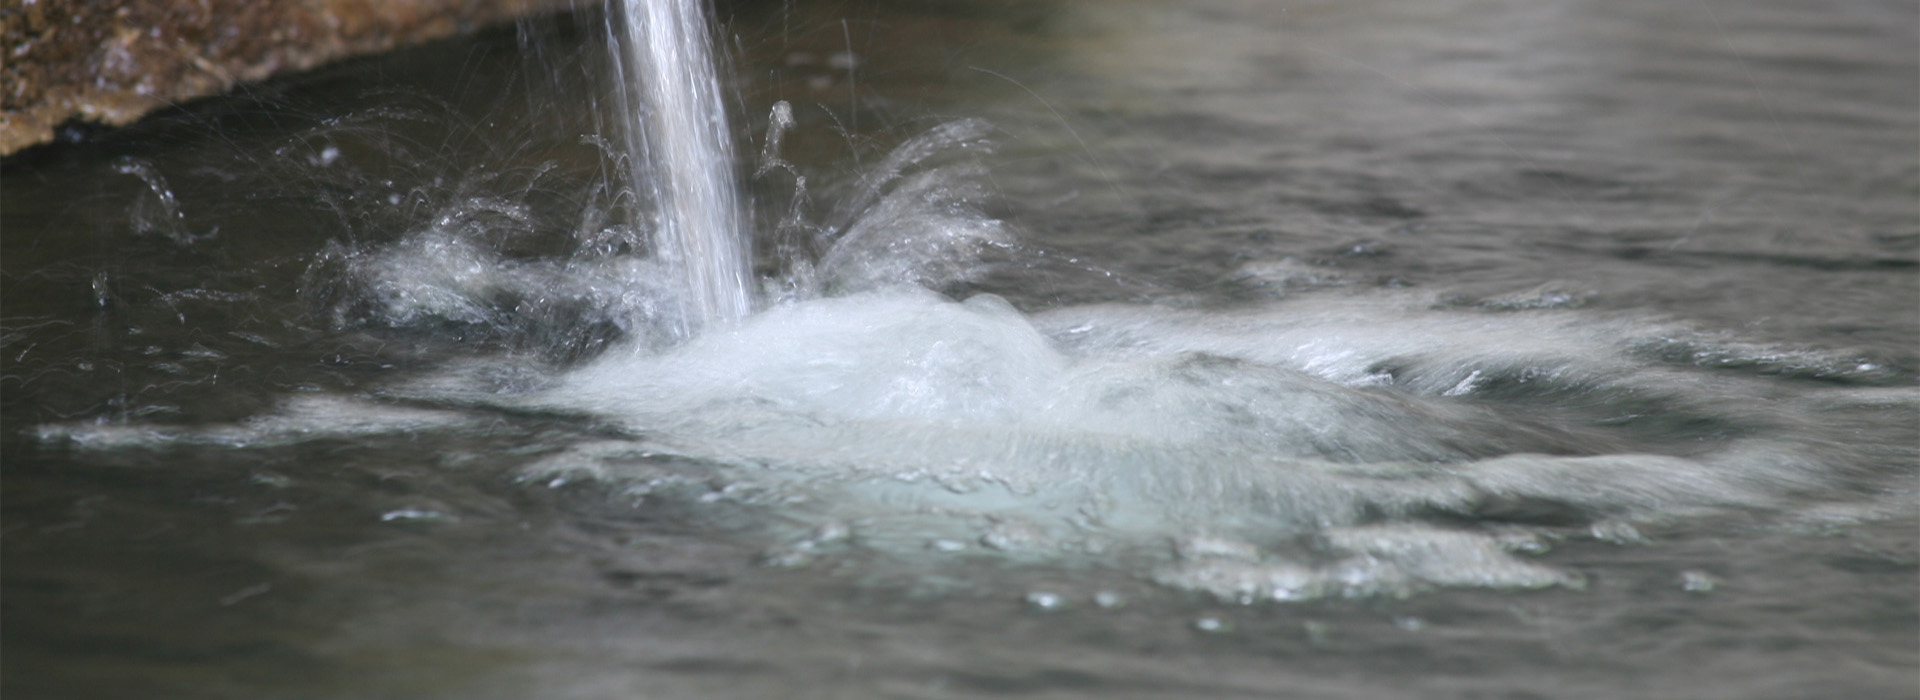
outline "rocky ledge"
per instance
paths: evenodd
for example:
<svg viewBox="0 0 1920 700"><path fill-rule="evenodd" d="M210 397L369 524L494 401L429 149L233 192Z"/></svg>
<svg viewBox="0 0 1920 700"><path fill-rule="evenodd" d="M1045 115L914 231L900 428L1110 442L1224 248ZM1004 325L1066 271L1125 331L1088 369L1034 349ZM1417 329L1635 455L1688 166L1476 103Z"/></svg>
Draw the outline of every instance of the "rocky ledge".
<svg viewBox="0 0 1920 700"><path fill-rule="evenodd" d="M597 4L599 0L13 0L0 6L0 156L53 139L56 128L75 120L115 126L130 123L154 109L191 98L224 92L237 84L260 80L276 73L308 69L328 61L462 33L526 15L567 10Z"/></svg>

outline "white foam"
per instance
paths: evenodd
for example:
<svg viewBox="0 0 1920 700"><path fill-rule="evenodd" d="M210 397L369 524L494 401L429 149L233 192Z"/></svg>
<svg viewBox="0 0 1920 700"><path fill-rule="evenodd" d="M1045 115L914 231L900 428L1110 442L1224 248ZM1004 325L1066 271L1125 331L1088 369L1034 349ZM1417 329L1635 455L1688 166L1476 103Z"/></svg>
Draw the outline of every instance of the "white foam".
<svg viewBox="0 0 1920 700"><path fill-rule="evenodd" d="M468 413L384 404L351 397L322 394L289 396L277 410L236 424L205 427L168 426L137 423L69 423L37 426L34 434L42 441L67 444L83 449L117 449L157 447L174 444L205 445L236 448L264 447L299 443L314 439L445 430L472 425L476 418Z"/></svg>
<svg viewBox="0 0 1920 700"><path fill-rule="evenodd" d="M1526 558L1496 533L1442 528L1416 516L1438 511L1472 518L1516 504L1545 503L1579 517L1619 522L1727 507L1771 507L1788 494L1818 487L1829 469L1790 439L1737 436L1787 424L1793 413L1717 403L1750 392L1740 381L1706 382L1637 356L1624 323L1560 312L1494 315L1478 311L1437 311L1379 298L1279 311L1220 313L1112 306L1063 309L1028 318L992 296L954 302L921 289L899 288L782 305L677 348L613 351L543 390L507 401L616 419L637 436L617 457L568 456L574 470L610 480L659 478L659 468L630 455L641 450L752 468L738 474L802 520L861 523L861 543L929 553L961 551L969 541L1006 556L1086 556L1125 548L1161 550L1168 539L1203 531L1268 542L1319 532L1320 559L1279 556L1190 558L1160 571L1156 581L1237 598L1272 600L1403 593L1435 586L1531 587L1572 584L1578 578ZM1498 410L1471 378L1488 376L1541 397L1626 406L1696 412L1709 421L1687 454L1636 453L1601 428ZM1643 322L1638 335L1669 331Z"/></svg>
<svg viewBox="0 0 1920 700"><path fill-rule="evenodd" d="M582 366L501 394L489 371L456 368L395 393L434 402L588 414L623 426L629 438L583 443L526 467L529 482L557 484L586 478L622 484L635 495L746 503L802 525L765 559L796 567L850 546L882 548L905 556L1148 557L1154 581L1238 600L1299 600L1330 596L1401 595L1441 585L1516 588L1578 584L1579 579L1536 557L1545 546L1498 523L1546 508L1552 522L1581 521L1573 537L1632 531L1633 522L1685 517L1719 508L1782 509L1797 495L1829 489L1837 468L1816 427L1823 411L1906 409L1915 405L1908 389L1850 389L1785 400L1778 383L1647 359L1646 337L1672 337L1671 327L1560 310L1511 313L1429 308L1408 297L1370 296L1228 313L1125 306L1070 307L1028 317L992 295L957 302L913 286L784 303L673 347L633 340ZM313 395L241 425L196 430L103 426L48 426L42 435L94 449L184 442L244 447L339 435L465 428L473 414ZM681 471L662 455L693 459L705 472ZM1649 427L1606 419L1648 413Z"/></svg>

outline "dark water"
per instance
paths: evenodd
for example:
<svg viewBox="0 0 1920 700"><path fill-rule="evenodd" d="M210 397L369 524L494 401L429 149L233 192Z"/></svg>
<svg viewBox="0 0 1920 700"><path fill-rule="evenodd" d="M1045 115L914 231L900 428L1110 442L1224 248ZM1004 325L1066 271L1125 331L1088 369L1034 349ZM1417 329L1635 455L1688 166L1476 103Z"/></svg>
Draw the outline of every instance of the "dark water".
<svg viewBox="0 0 1920 700"><path fill-rule="evenodd" d="M763 314L677 350L666 346L645 245L595 134L610 133L599 18L561 19L347 64L184 107L129 129L5 162L1 266L5 693L19 697L1913 697L1920 694L1920 386L1920 17L1907 3L1504 3L741 3L723 8L742 154L760 154L775 101L793 109L776 168L740 165L752 191Z"/></svg>

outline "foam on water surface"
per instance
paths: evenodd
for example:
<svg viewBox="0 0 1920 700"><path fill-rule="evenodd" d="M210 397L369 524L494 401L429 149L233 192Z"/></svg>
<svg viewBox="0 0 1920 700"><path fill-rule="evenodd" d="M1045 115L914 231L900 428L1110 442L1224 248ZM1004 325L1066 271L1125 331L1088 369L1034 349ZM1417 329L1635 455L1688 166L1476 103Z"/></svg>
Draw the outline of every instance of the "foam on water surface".
<svg viewBox="0 0 1920 700"><path fill-rule="evenodd" d="M1583 518L1668 514L1717 506L1766 506L1792 492L1819 488L1831 466L1794 441L1808 414L1790 405L1757 411L1739 399L1761 389L1742 379L1686 381L1682 369L1634 358L1636 342L1619 322L1449 313L1406 316L1375 299L1350 304L1338 314L1224 314L1115 307L1064 309L1029 319L990 295L955 303L923 291L899 290L789 304L672 350L613 352L533 393L485 401L594 415L618 422L651 451L769 469L779 481L931 482L926 501L975 501L981 516L1058 512L1061 528L1149 540L1191 530L1241 532L1257 539L1445 511L1467 517L1533 502L1553 504ZM1552 419L1530 404L1571 399L1586 404ZM856 494L833 517L864 517ZM1636 425L1625 412L1659 410ZM1664 441L1669 453L1642 451Z"/></svg>
<svg viewBox="0 0 1920 700"><path fill-rule="evenodd" d="M1582 577L1541 555L1564 537L1636 542L1633 523L1671 521L1731 508L1783 513L1821 508L1871 518L1888 512L1850 484L1873 459L1849 451L1844 422L1916 410L1920 397L1869 360L1708 335L1671 322L1551 304L1460 305L1441 293L1337 285L1227 308L1141 303L1064 306L1026 313L992 293L954 299L929 289L962 289L990 269L984 258L1015 246L1006 225L983 212L985 170L965 155L991 150L985 123L963 119L906 140L856 183L826 221L805 225L780 274L761 281L760 311L721 324L696 309L672 271L677 253L604 245L592 234L556 255L511 253L533 225L525 208L505 200L469 197L386 245L325 250L311 271L320 308L337 325L478 329L511 338L502 354L482 354L359 396L302 395L242 424L207 427L79 424L42 425L40 439L102 450L163 446L267 447L332 436L481 431L504 415L556 415L582 433L521 467L529 485L600 481L642 498L741 505L760 515L766 563L796 567L854 549L906 559L968 557L1113 566L1160 584L1244 602L1406 594L1430 588L1581 586Z"/></svg>
<svg viewBox="0 0 1920 700"><path fill-rule="evenodd" d="M763 514L767 564L802 566L850 547L904 558L982 556L1019 561L1104 562L1161 584L1243 602L1405 594L1434 587L1581 586L1581 577L1540 557L1560 537L1634 541L1632 522L1661 522L1725 509L1808 510L1805 494L1835 494L1828 509L1877 517L1875 506L1849 509L1843 487L1862 463L1827 424L1920 405L1913 389L1886 382L1887 368L1856 358L1705 335L1672 322L1553 305L1462 306L1434 293L1342 287L1230 308L1098 303L1025 313L991 293L956 300L932 291L980 276L983 254L1013 245L1005 225L981 212L983 171L952 154L988 150L984 123L961 120L906 141L857 183L811 244L820 252L788 259L783 276L763 281L763 310L683 339L689 308L664 259L586 241L556 257L508 254L529 223L525 209L504 200L469 198L387 245L326 251L310 276L329 282L322 306L337 324L491 329L538 353L475 357L360 397L319 394L289 397L278 411L229 426L47 425L39 437L95 450L183 444L251 448L336 436L484 430L497 411L558 415L596 429L521 469L528 483L610 482L638 497L741 504Z"/></svg>
<svg viewBox="0 0 1920 700"><path fill-rule="evenodd" d="M1378 292L1226 311L1119 305L1068 307L1027 316L992 294L956 301L917 287L897 287L783 303L677 346L631 340L578 367L552 372L501 359L465 363L370 398L308 397L241 425L198 430L49 425L41 435L95 449L155 444L269 445L330 435L473 429L491 409L579 416L625 435L580 442L524 467L531 484L600 480L648 497L737 502L767 514L767 562L795 567L850 546L907 558L986 555L1020 561L1123 562L1157 583L1243 602L1400 594L1436 587L1529 588L1580 584L1581 577L1539 556L1567 534L1614 541L1635 522L1669 521L1728 508L1787 511L1798 494L1829 492L1844 480L1845 454L1824 443L1820 416L1861 406L1915 408L1913 391L1895 388L1795 394L1770 377L1660 360L1649 346L1684 342L1711 357L1779 355L1703 338L1667 324L1568 311L1509 313L1437 308L1414 294ZM724 487L676 464L722 467ZM1825 362L1840 377L1853 369L1843 357Z"/></svg>

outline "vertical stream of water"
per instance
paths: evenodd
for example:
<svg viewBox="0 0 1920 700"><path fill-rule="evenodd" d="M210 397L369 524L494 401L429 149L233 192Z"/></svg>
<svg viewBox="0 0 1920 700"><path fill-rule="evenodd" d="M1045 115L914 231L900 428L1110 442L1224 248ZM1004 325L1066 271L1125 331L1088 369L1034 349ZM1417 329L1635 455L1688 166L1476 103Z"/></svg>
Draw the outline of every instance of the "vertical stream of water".
<svg viewBox="0 0 1920 700"><path fill-rule="evenodd" d="M697 333L702 327L743 317L750 311L750 253L740 217L740 197L733 173L733 151L702 0L625 0L623 19L624 42L614 56L625 65L622 71L628 168L634 191L650 196L655 208L651 225L656 256L676 278L674 286L682 294L675 332L683 339Z"/></svg>

